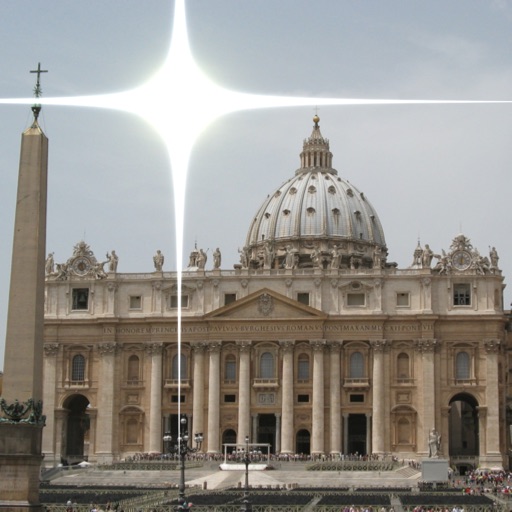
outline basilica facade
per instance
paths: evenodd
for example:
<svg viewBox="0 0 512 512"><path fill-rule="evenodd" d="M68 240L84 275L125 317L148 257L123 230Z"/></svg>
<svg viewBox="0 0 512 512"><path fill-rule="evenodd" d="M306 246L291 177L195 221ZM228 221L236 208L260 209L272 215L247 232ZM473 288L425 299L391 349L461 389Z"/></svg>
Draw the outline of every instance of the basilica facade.
<svg viewBox="0 0 512 512"><path fill-rule="evenodd" d="M503 278L496 249L483 256L465 234L458 234L442 248L411 247L411 267L401 269L388 260L384 231L369 198L334 170L328 140L322 136L317 115L310 136L304 140L298 169L266 198L249 225L239 262L226 269L218 249L209 263L203 250L193 249L179 289L176 271L166 271L162 252L154 254L154 271L127 275L118 271L115 251L108 255L108 261L97 261L92 248L82 241L74 246L66 262L56 263L50 253L46 266L44 357L44 406L47 418L42 440L46 464L77 461L108 462L139 453L164 452L164 432L177 433L179 414L187 415L191 433L202 432L204 440L200 450L215 455L228 443L243 443L246 436L254 443L268 443L272 453L317 455L374 454L421 460L429 455L428 437L433 428L441 435L440 455L459 468L507 466L506 378L506 323L502 300Z"/></svg>

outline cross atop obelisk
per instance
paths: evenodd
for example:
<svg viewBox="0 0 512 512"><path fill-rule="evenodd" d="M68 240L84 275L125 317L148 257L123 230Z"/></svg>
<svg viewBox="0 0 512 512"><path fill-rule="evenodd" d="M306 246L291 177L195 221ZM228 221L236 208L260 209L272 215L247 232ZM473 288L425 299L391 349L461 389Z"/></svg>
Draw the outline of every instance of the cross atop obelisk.
<svg viewBox="0 0 512 512"><path fill-rule="evenodd" d="M40 98L42 94L42 90L40 84L40 77L41 73L47 73L49 70L42 70L39 62L36 70L31 70L30 73L36 73L37 75L36 84L33 91L35 98ZM32 110L34 115L35 120L37 120L39 113L41 109L41 105L37 104L32 106Z"/></svg>

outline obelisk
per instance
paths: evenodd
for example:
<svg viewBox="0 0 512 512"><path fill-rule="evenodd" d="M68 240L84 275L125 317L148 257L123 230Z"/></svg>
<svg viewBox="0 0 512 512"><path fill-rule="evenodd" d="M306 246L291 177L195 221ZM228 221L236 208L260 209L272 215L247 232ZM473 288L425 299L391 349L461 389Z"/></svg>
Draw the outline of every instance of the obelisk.
<svg viewBox="0 0 512 512"><path fill-rule="evenodd" d="M13 244L2 397L0 403L0 511L22 511L28 510L39 512L42 508L39 502L39 477L42 459L42 430L44 423L42 412L42 386L45 272L48 140L39 125L38 118L41 108L38 103L32 106L34 117L32 124L22 135ZM38 64L36 86L34 90L36 99L41 95L40 76L43 71Z"/></svg>

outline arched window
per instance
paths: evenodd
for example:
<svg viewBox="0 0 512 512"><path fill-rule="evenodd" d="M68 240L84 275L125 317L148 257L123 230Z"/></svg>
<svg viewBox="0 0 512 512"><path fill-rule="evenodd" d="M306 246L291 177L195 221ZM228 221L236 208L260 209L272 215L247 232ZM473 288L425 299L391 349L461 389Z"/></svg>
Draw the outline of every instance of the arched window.
<svg viewBox="0 0 512 512"><path fill-rule="evenodd" d="M463 380L470 379L470 358L468 352L462 351L457 353L456 358L456 380Z"/></svg>
<svg viewBox="0 0 512 512"><path fill-rule="evenodd" d="M405 353L400 353L397 358L397 379L406 379L410 378L410 374L409 355Z"/></svg>
<svg viewBox="0 0 512 512"><path fill-rule="evenodd" d="M236 381L236 357L233 355L227 355L225 361L225 365L224 380L227 381Z"/></svg>
<svg viewBox="0 0 512 512"><path fill-rule="evenodd" d="M275 377L274 370L274 358L273 354L269 352L266 352L261 355L260 362L260 378L270 379Z"/></svg>
<svg viewBox="0 0 512 512"><path fill-rule="evenodd" d="M350 357L350 378L364 378L364 360L363 356L361 352L353 352Z"/></svg>
<svg viewBox="0 0 512 512"><path fill-rule="evenodd" d="M71 381L85 381L85 357L80 354L73 356L72 364Z"/></svg>
<svg viewBox="0 0 512 512"><path fill-rule="evenodd" d="M183 354L181 354L180 359L180 369L178 366L178 355L175 355L172 360L172 379L176 380L180 378L182 380L187 379L187 357ZM181 372L178 371L181 370Z"/></svg>
<svg viewBox="0 0 512 512"><path fill-rule="evenodd" d="M139 357L135 355L131 355L128 360L127 380L133 382L139 381Z"/></svg>
<svg viewBox="0 0 512 512"><path fill-rule="evenodd" d="M309 372L310 374L309 365L309 356L306 354L300 354L298 358L298 380L301 381L308 381L310 377Z"/></svg>

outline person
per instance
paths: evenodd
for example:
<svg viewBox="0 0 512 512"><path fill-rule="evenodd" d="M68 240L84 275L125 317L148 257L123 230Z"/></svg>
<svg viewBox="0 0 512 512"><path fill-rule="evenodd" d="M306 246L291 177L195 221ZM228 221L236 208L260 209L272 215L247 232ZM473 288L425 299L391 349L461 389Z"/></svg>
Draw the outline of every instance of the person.
<svg viewBox="0 0 512 512"><path fill-rule="evenodd" d="M291 245L287 245L286 249L285 264L285 268L288 269L293 269L295 266L295 252Z"/></svg>
<svg viewBox="0 0 512 512"><path fill-rule="evenodd" d="M425 244L425 247L422 253L422 264L423 268L430 268L432 260L434 256L433 252L430 248L428 244Z"/></svg>
<svg viewBox="0 0 512 512"><path fill-rule="evenodd" d="M435 428L432 428L429 434L428 442L429 448L429 458L438 458L439 454L440 447L441 441L441 435L437 432Z"/></svg>
<svg viewBox="0 0 512 512"><path fill-rule="evenodd" d="M54 253L49 253L45 263L45 272L48 276L54 273Z"/></svg>
<svg viewBox="0 0 512 512"><path fill-rule="evenodd" d="M109 273L110 272L115 272L117 271L118 261L118 257L113 249L109 255L108 251L106 255L108 262Z"/></svg>
<svg viewBox="0 0 512 512"><path fill-rule="evenodd" d="M495 248L496 247L492 247L490 251L490 261L493 268L498 268L498 264L499 258L498 254Z"/></svg>
<svg viewBox="0 0 512 512"><path fill-rule="evenodd" d="M332 250L331 253L332 258L331 261L331 268L334 269L339 269L340 267L340 261L341 259L338 247L337 245L334 245Z"/></svg>
<svg viewBox="0 0 512 512"><path fill-rule="evenodd" d="M164 260L164 256L161 252L161 250L157 250L157 251L153 258L155 270L158 271L162 271Z"/></svg>
<svg viewBox="0 0 512 512"><path fill-rule="evenodd" d="M207 258L207 256L204 250L202 249L200 249L196 261L198 269L203 270L204 270L206 264Z"/></svg>
<svg viewBox="0 0 512 512"><path fill-rule="evenodd" d="M219 269L221 265L221 253L218 247L217 247L213 253L213 263L214 269Z"/></svg>

